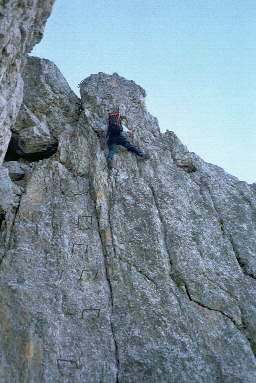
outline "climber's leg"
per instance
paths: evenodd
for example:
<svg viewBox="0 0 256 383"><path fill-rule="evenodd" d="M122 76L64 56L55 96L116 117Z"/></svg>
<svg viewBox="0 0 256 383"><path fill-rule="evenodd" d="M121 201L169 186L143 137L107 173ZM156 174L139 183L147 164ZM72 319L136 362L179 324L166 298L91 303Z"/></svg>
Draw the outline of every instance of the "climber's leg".
<svg viewBox="0 0 256 383"><path fill-rule="evenodd" d="M128 151L132 152L141 157L143 157L143 154L141 150L137 148L128 141L125 137L121 136L121 138L120 136L117 143L122 146L125 147Z"/></svg>
<svg viewBox="0 0 256 383"><path fill-rule="evenodd" d="M110 140L109 139L107 143L109 151L107 158L107 159L111 161L112 159L113 161L113 157L116 152L116 143Z"/></svg>

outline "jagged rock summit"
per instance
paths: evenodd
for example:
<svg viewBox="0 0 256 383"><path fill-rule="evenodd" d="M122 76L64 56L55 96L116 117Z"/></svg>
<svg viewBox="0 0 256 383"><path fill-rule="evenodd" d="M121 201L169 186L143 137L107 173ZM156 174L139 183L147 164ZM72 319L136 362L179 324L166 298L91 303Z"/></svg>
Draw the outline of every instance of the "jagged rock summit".
<svg viewBox="0 0 256 383"><path fill-rule="evenodd" d="M81 101L75 95L52 62L30 57L23 76L28 93L37 97L25 97L13 134L19 148L22 131L26 130L30 153L41 151L41 157L27 157L18 148L18 159L14 160L18 146L13 146L2 171L1 228L1 288L0 293L1 379L6 382L161 382L254 383L256 378L255 359L255 252L256 192L255 185L249 185L226 173L221 168L206 163L182 144L173 132L161 133L156 119L145 108L145 91L138 85L119 76L100 73L89 77L80 84ZM151 153L150 159L144 162L122 149L117 152L111 172L107 167L105 138L96 136L95 130L104 123L109 109L117 106L127 115L135 144ZM50 146L53 138L58 142L54 151L45 153L45 132L34 128L44 124Z"/></svg>

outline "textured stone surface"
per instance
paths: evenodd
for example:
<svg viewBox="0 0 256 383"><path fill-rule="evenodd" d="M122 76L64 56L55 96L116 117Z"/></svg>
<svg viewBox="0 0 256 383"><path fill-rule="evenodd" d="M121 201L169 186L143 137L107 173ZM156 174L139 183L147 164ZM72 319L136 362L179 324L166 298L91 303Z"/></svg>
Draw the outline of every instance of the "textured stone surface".
<svg viewBox="0 0 256 383"><path fill-rule="evenodd" d="M0 172L0 262L5 254L6 247L8 247L11 233L15 219L16 214L19 206L20 199L22 192L21 188L20 188L13 182L9 176L9 172L7 168L0 167ZM0 339L2 340L2 336ZM1 306L1 300L0 303Z"/></svg>
<svg viewBox="0 0 256 383"><path fill-rule="evenodd" d="M18 162L14 161L4 162L4 167L8 168L9 172L9 177L14 181L18 181L24 178L25 173L22 167L22 166L23 165Z"/></svg>
<svg viewBox="0 0 256 383"><path fill-rule="evenodd" d="M24 86L24 95L23 102L14 127L13 128L13 138L16 146L15 151L22 157L27 158L29 153L47 153L48 150L57 146L59 134L77 121L80 104L80 100L70 88L66 80L56 66L48 60L33 57L29 57L23 72Z"/></svg>
<svg viewBox="0 0 256 383"><path fill-rule="evenodd" d="M41 40L45 22L50 14L52 5L55 0L0 0L0 53L1 57L0 68L0 164L2 163L10 140L11 134L10 130L15 122L22 101L23 93L23 86L22 73L23 67L26 61L26 53L30 51L36 43Z"/></svg>
<svg viewBox="0 0 256 383"><path fill-rule="evenodd" d="M99 382L224 383L255 383L256 377L255 260L256 236L256 187L227 174L219 167L206 163L182 144L172 131L161 134L156 119L145 110L145 91L133 82L124 79L115 74L111 76L101 73L90 77L81 83L81 92L84 111L75 122L72 108L67 111L69 121L63 130L57 130L59 144L58 151L51 157L25 166L25 185L20 200L16 202L17 186L8 180L5 188L14 188L13 199L4 203L5 215L1 230L2 249L0 304L1 367L0 376L4 382L78 382L95 383ZM105 122L107 110L118 106L127 115L130 129L134 130L133 142L152 155L148 161L139 160L121 148L115 157L112 171L107 168L105 138L98 138L94 130ZM42 104L47 111L51 104L51 89L45 88L42 98L27 107L38 119ZM63 119L64 98L56 99L55 111L46 123L50 130L51 122ZM55 87L61 89L64 83L55 77Z"/></svg>

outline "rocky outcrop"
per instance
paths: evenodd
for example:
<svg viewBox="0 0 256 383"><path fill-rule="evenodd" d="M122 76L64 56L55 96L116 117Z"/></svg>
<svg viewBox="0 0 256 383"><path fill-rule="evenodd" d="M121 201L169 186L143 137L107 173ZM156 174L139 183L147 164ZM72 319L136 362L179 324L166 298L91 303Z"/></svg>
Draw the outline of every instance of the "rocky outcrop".
<svg viewBox="0 0 256 383"><path fill-rule="evenodd" d="M136 84L117 75L94 74L81 83L82 108L76 109L77 98L64 84L63 79L49 62L34 58L28 64L38 78L49 79L47 70L55 87L45 86L41 96L31 83L30 93L38 96L38 100L26 99L23 107L17 127L17 134L28 128L29 118L22 120L23 111L48 127L49 137L53 134L58 141L58 150L50 157L32 163L19 157L19 166L5 164L14 178L21 166L24 178L6 182L5 188L12 197L2 203L1 238L2 249L0 305L1 363L0 376L4 382L95 382L228 383L254 383L256 378L255 261L256 236L256 187L240 181L216 166L206 163L182 144L173 132L161 133L156 119L147 112L145 105L145 91ZM144 161L120 148L111 171L106 164L106 142L104 137L98 137L94 130L105 122L107 111L118 106L127 117L134 134L130 139L143 150L150 153L150 160ZM70 95L70 108L66 110L66 95ZM53 93L65 96L55 97L53 106Z"/></svg>
<svg viewBox="0 0 256 383"><path fill-rule="evenodd" d="M6 160L23 158L31 161L49 157L56 152L58 144L58 138L63 131L77 121L80 110L80 99L71 90L67 82L56 66L48 60L29 57L23 72L24 86L24 95L23 102L14 127L13 128L12 140L8 150Z"/></svg>
<svg viewBox="0 0 256 383"><path fill-rule="evenodd" d="M0 165L2 162L7 150L11 135L11 130L16 120L23 97L23 85L22 72L26 59L26 53L31 51L34 45L40 41L42 37L44 25L51 11L54 0L2 0L0 3L0 42L1 62L0 69Z"/></svg>

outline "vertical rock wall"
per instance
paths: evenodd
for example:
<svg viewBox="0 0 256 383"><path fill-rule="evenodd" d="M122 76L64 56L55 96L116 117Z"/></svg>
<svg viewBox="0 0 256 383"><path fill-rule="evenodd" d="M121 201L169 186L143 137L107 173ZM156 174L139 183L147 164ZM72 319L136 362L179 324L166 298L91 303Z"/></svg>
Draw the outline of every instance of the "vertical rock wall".
<svg viewBox="0 0 256 383"><path fill-rule="evenodd" d="M26 53L32 50L33 46L41 40L45 23L50 14L52 5L55 0L1 0L0 5L0 53L1 57L0 70L0 165L2 162L7 150L11 135L11 129L15 122L23 97L23 86L22 73L23 67L26 61Z"/></svg>
<svg viewBox="0 0 256 383"><path fill-rule="evenodd" d="M47 124L50 140L52 135L58 139L58 150L49 157L32 162L23 158L4 164L13 178L19 165L23 170L25 178L9 182L5 189L12 190L12 200L7 200L1 228L2 261L1 265L0 314L1 359L0 376L4 382L95 382L228 383L254 383L256 379L255 347L256 341L255 305L256 187L239 181L216 166L208 164L187 149L172 132L161 133L156 120L145 109L145 91L136 84L117 75L94 74L80 84L83 110L77 108L78 99L68 88L63 78L50 62L33 58L27 66L44 82L50 80L59 96L52 105L52 88L47 86L34 102L26 98L22 110ZM150 154L150 160L144 161L120 148L115 158L112 171L106 165L106 140L93 132L105 122L107 111L117 106L128 118L130 128L134 130L132 141ZM28 76L24 76L26 84L32 95L38 93ZM26 117L23 126L16 126L17 134L26 128ZM32 153L35 129L30 129ZM49 116L42 113L42 105L44 110L50 110ZM59 121L66 121L61 130ZM70 110L65 104L68 98Z"/></svg>

